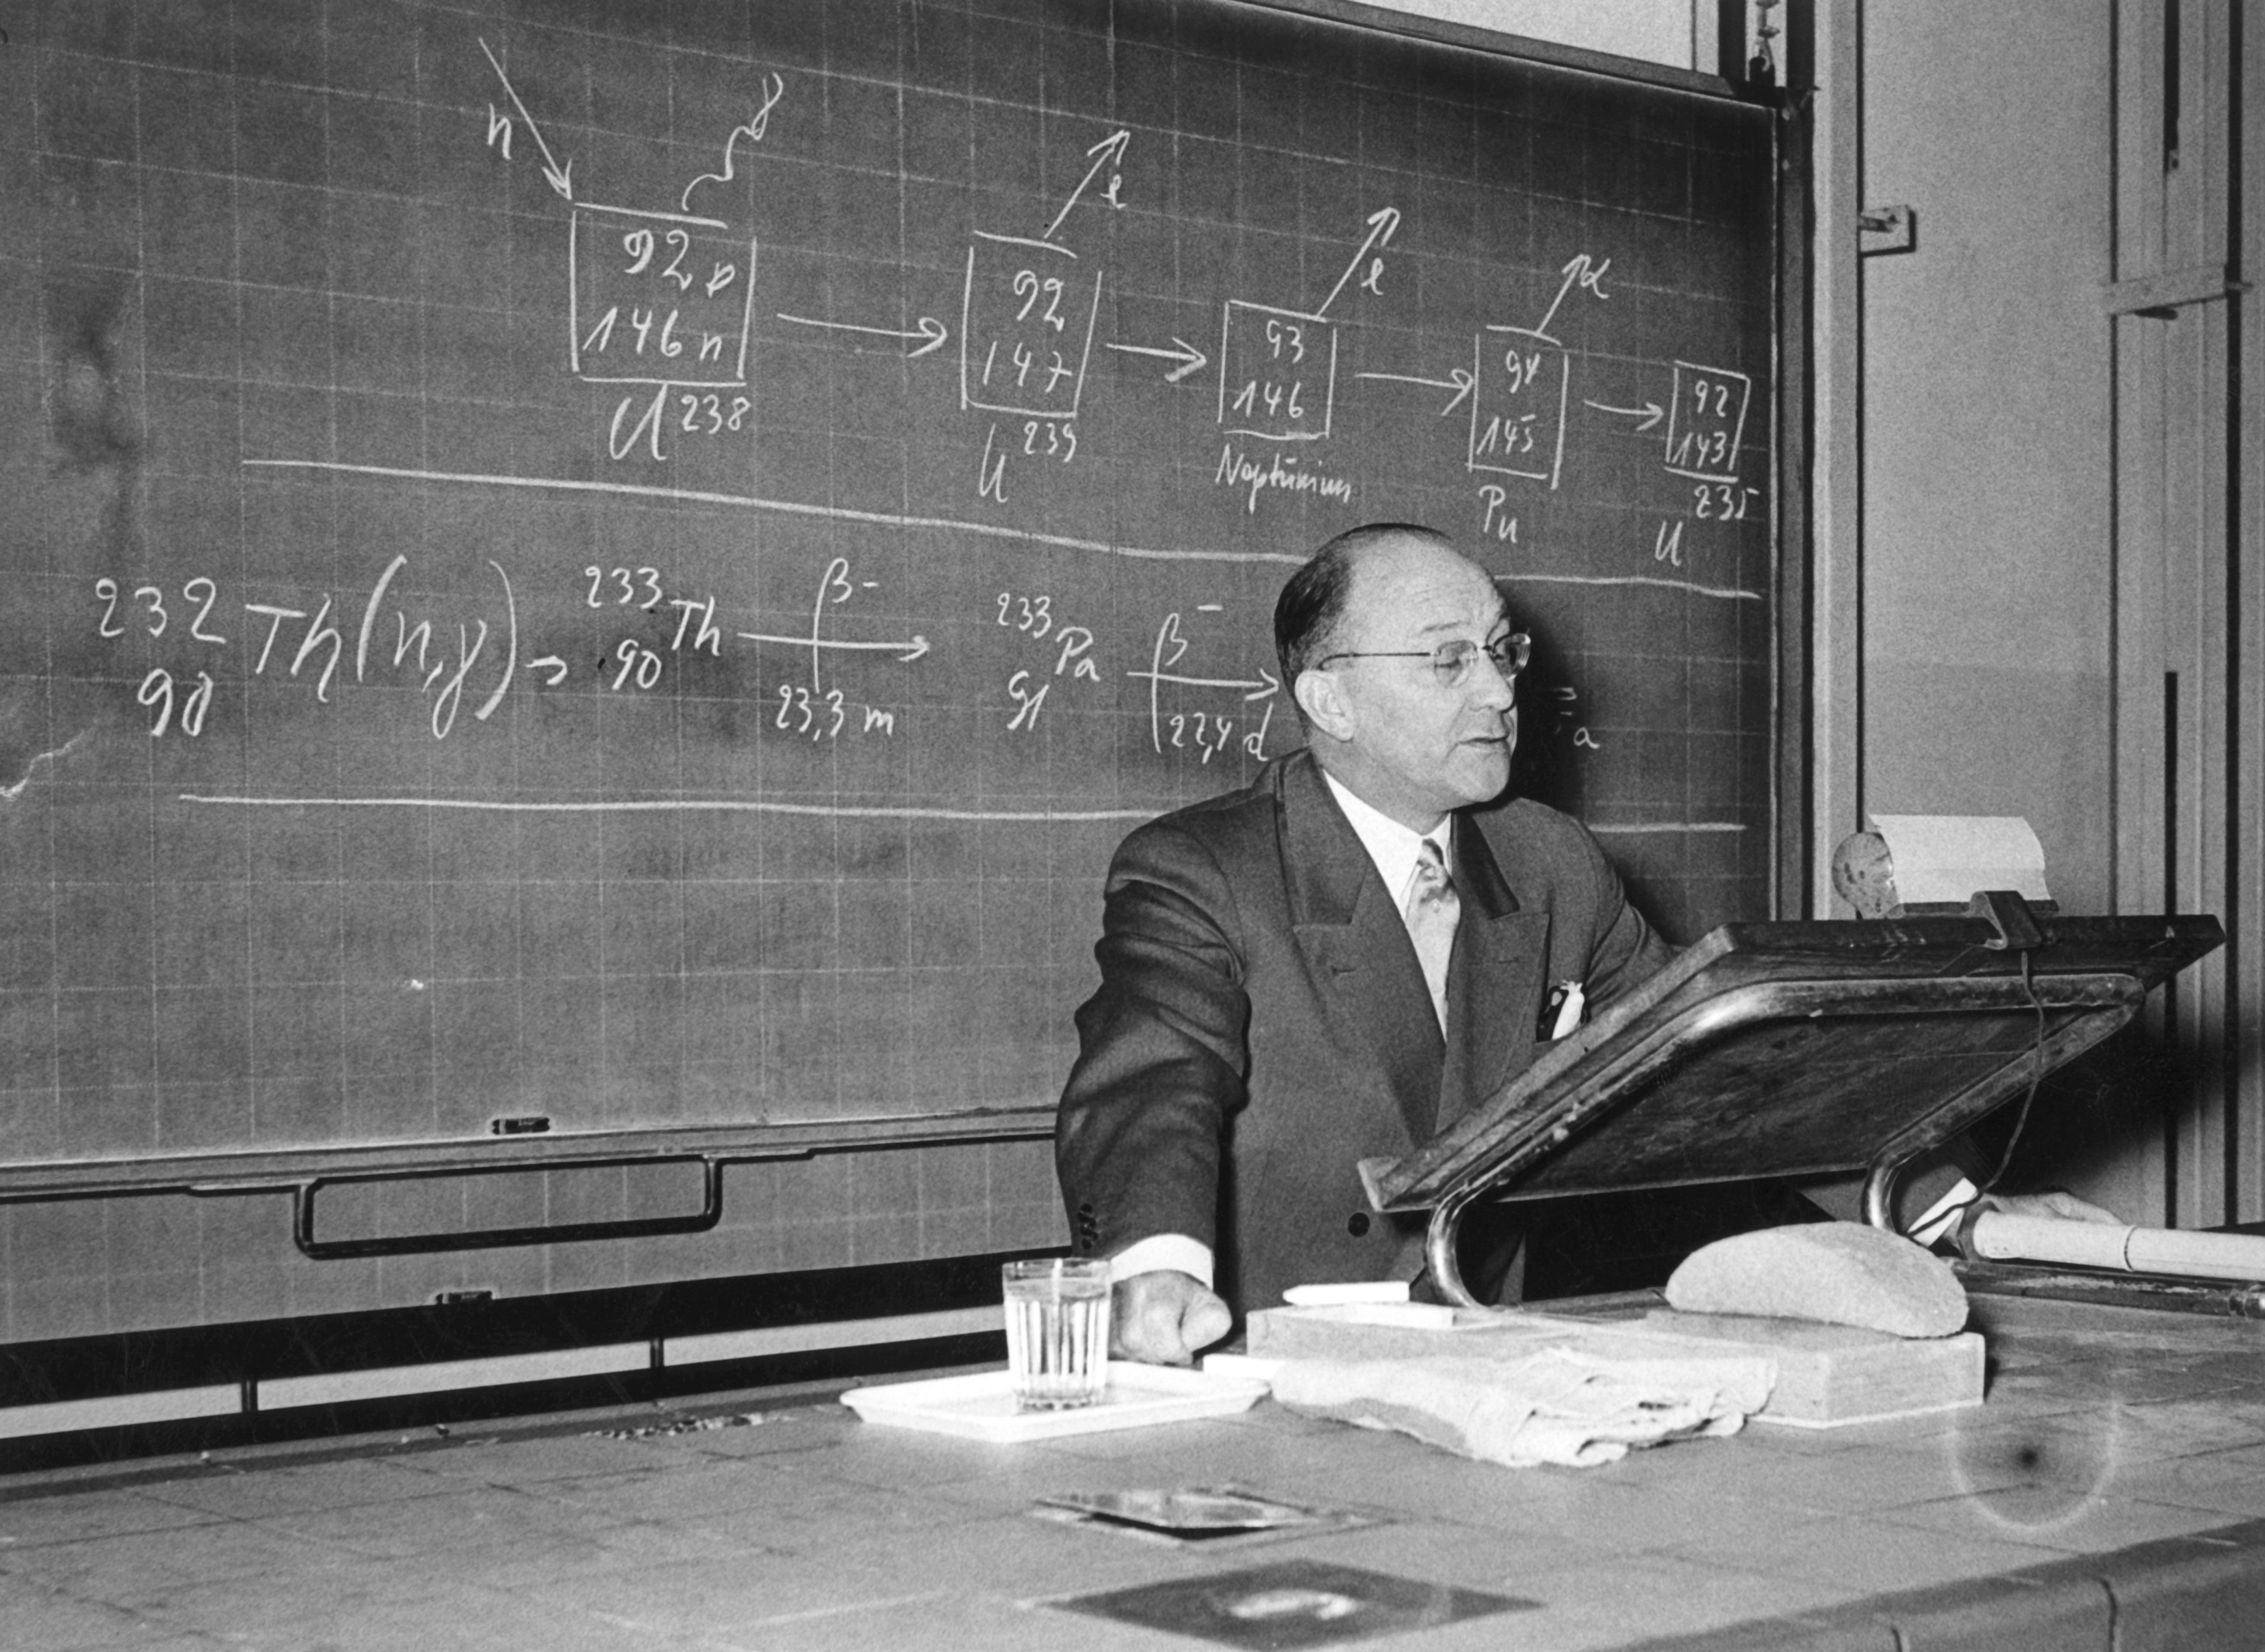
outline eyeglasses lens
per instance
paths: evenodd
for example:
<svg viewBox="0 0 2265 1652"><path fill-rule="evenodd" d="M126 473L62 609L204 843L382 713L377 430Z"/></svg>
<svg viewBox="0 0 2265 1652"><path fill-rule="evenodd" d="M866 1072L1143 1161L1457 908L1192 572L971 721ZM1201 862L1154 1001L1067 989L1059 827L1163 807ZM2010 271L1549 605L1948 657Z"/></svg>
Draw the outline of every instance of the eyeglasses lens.
<svg viewBox="0 0 2265 1652"><path fill-rule="evenodd" d="M1443 687L1460 687L1482 654L1504 678L1513 681L1528 662L1530 643L1526 634L1514 634L1482 647L1465 639L1446 644L1434 650L1431 663Z"/></svg>

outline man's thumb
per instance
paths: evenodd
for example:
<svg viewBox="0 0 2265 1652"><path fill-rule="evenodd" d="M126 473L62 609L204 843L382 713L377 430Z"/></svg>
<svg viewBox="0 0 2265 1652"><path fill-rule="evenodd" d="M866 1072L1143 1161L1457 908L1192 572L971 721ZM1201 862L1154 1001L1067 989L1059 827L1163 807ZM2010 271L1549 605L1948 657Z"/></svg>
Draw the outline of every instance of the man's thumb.
<svg viewBox="0 0 2265 1652"><path fill-rule="evenodd" d="M1232 1328L1232 1314L1224 1301L1215 1294L1206 1291L1197 1294L1183 1311L1181 1322L1182 1340L1191 1354L1226 1337Z"/></svg>

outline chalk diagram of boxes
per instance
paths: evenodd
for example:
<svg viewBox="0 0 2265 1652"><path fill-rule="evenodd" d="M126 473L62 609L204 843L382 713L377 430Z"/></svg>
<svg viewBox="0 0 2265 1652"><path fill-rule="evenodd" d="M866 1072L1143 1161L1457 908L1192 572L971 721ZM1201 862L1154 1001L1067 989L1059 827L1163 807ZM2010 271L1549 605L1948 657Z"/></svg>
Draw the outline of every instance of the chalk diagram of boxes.
<svg viewBox="0 0 2265 1652"><path fill-rule="evenodd" d="M963 409L1060 421L1074 419L1079 408L1101 293L1102 272L1096 269L1089 292L1074 269L1076 252L1051 242L976 231L968 251L960 332L960 387Z"/></svg>
<svg viewBox="0 0 2265 1652"><path fill-rule="evenodd" d="M1471 423L1467 457L1467 469L1539 481L1555 490L1562 474L1569 389L1569 354L1551 335L1528 329L1491 324L1475 338Z"/></svg>
<svg viewBox="0 0 2265 1652"><path fill-rule="evenodd" d="M722 220L577 202L570 218L570 366L585 382L655 385L670 388L744 388L758 246L753 235L742 244Z"/></svg>
<svg viewBox="0 0 2265 1652"><path fill-rule="evenodd" d="M1737 465L1751 397L1751 378L1735 371L1679 360L1674 363L1674 389L1665 440L1665 469L1671 474L1701 482L1732 484L1737 482Z"/></svg>
<svg viewBox="0 0 2265 1652"><path fill-rule="evenodd" d="M1322 316L1231 300L1224 305L1220 352L1220 384L1218 420L1228 434L1276 441L1314 441L1328 437L1332 421L1338 329Z"/></svg>

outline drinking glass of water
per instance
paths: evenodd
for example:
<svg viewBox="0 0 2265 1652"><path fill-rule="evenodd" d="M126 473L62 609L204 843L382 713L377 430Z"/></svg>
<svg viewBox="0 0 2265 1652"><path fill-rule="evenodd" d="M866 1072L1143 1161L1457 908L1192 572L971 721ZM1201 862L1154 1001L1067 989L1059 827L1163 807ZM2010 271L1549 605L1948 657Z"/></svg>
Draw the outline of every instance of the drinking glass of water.
<svg viewBox="0 0 2265 1652"><path fill-rule="evenodd" d="M1068 1409L1093 1405L1102 1401L1107 1383L1111 1290L1108 1262L1092 1258L1051 1258L1007 1263L1001 1267L1009 1363L1019 1409Z"/></svg>

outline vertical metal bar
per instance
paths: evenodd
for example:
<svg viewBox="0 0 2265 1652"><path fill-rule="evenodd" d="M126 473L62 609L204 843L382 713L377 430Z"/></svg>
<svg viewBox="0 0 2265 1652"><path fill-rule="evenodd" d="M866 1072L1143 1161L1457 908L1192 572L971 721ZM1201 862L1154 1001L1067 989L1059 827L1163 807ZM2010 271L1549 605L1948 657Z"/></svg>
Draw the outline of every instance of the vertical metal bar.
<svg viewBox="0 0 2265 1652"><path fill-rule="evenodd" d="M2237 688L2231 668L2239 642L2235 616L2227 440L2231 384L2226 304L2216 302L2182 309L2170 324L2176 353L2170 448L2179 517L2174 531L2187 593L2181 650L2187 682L2182 896L2187 910L2231 915L2240 891L2230 878L2232 811L2239 792L2230 714ZM2177 166L2166 172L2167 242L2181 265L2223 267L2231 250L2228 242L2231 156L2228 0L2189 0L2179 8L2174 89L2177 102ZM2232 1219L2239 1204L2240 1093L2232 1064L2233 955L2224 950L2200 965L2183 1000L2188 1014L2186 1052L2195 1082L2190 1206L2194 1226L2213 1226Z"/></svg>
<svg viewBox="0 0 2265 1652"><path fill-rule="evenodd" d="M1773 685L1777 742L1773 819L1771 912L1781 920L1821 915L1810 908L1813 730L1810 724L1813 619L1810 609L1811 520L1809 485L1811 470L1813 366L1811 314L1816 254L1811 183L1817 161L1813 98L1815 9L1810 0L1792 0L1785 8L1786 99L1776 127L1780 164L1776 214L1778 359L1773 382L1776 431L1771 494L1775 504L1776 646Z"/></svg>
<svg viewBox="0 0 2265 1652"><path fill-rule="evenodd" d="M2179 820L2179 675L2174 671L2164 673L2162 699L2161 855L2159 910L2166 914L2177 912ZM2166 1220L2175 1226L2180 1205L2181 1142L2187 1110L2174 1101L2165 1111L2162 1183ZM2175 976L2162 988L2162 1036L2173 1036L2181 1022L2181 979Z"/></svg>
<svg viewBox="0 0 2265 1652"><path fill-rule="evenodd" d="M1820 918L1837 911L1830 880L1831 851L1839 840L1864 822L1861 790L1861 290L1856 223L1861 206L1861 9L1837 4L1818 6L1815 14L1814 260L1810 284L1813 331L1810 415L1815 437L1810 483L1811 656L1810 911Z"/></svg>
<svg viewBox="0 0 2265 1652"><path fill-rule="evenodd" d="M2207 630L2210 676L2211 761L2206 780L2211 881L2210 910L2230 919L2240 905L2235 812L2239 805L2239 572L2234 554L2236 468L2231 448L2234 387L2230 306L2221 302L2199 306L2204 370L2200 392L2207 544L2210 561L2208 592L2213 622ZM2206 166L2197 230L2204 261L2224 267L2233 249L2229 239L2236 142L2232 102L2232 0L2206 0L2198 9ZM2211 961L2207 976L2217 986L2205 1003L2203 1032L2222 1125L2212 1146L2218 1161L2217 1223L2239 1220L2242 1195L2240 1155L2244 1127L2235 1028L2240 1020L2238 949L2223 949Z"/></svg>
<svg viewBox="0 0 2265 1652"><path fill-rule="evenodd" d="M2167 911L2174 790L2168 783L2166 740L2173 727L2174 663L2167 645L2164 370L2166 324L2152 317L2124 317L2113 323L2114 468L2115 838L2114 910L2148 914ZM2114 126L2114 275L2126 280L2159 272L2165 266L2162 127L2166 64L2163 11L2157 0L2121 0L2113 12L2116 101ZM2171 1105L2156 1139L2129 1168L2109 1200L2166 1223L2176 1219L2177 1105ZM2146 1011L2144 1037L2158 1049L2170 1043L2176 1021L2168 995L2158 994Z"/></svg>
<svg viewBox="0 0 2265 1652"><path fill-rule="evenodd" d="M2177 170L2181 164L2181 60L2183 34L2183 18L2181 0L2165 0L2163 28L2161 164L2166 172Z"/></svg>
<svg viewBox="0 0 2265 1652"><path fill-rule="evenodd" d="M2189 315L2175 313L2165 319L2146 318L2163 337L2159 408L2161 477L2162 644L2167 669L2178 674L2180 691L2177 836L2165 844L2166 866L2176 865L2178 876L2167 891L2178 904L2165 910L2203 910L2206 857L2198 841L2206 815L2195 792L2208 769L2207 726L2197 712L2210 688L2202 660L2207 611L2201 505L2199 388L2202 373L2199 331ZM2168 1030L2182 1073L2174 1226L2206 1225L2218 1196L2214 1136L2221 1123L2198 1045L2199 1017L2209 987L2197 971L2177 999ZM2174 91L2198 69L2199 40L2177 13L2165 7L2162 73L2167 140L2159 159L2159 268L2186 267L2197 258L2196 198L2205 171L2198 145L2192 166L2183 164L2189 112L2183 111L2178 133L2169 134L2170 108L2185 101Z"/></svg>
<svg viewBox="0 0 2265 1652"><path fill-rule="evenodd" d="M2251 296L2238 294L2226 300L2228 521L2233 542L2229 557L2236 646L2232 665L2233 800L2229 833L2233 901L2225 914L2230 935L2228 1044L2242 1134L2228 1153L2239 1180L2233 1219L2253 1221L2265 1218L2265 1034L2254 1004L2265 977L2265 329L2257 325ZM2265 263L2265 32L2252 12L2237 4L2228 10L2226 49L2228 119L2226 215L2228 254L2244 276L2254 281Z"/></svg>

